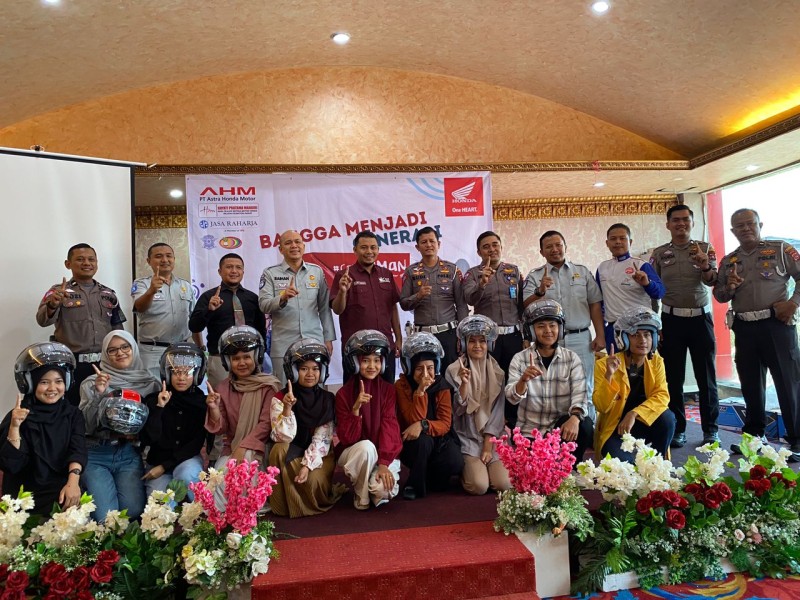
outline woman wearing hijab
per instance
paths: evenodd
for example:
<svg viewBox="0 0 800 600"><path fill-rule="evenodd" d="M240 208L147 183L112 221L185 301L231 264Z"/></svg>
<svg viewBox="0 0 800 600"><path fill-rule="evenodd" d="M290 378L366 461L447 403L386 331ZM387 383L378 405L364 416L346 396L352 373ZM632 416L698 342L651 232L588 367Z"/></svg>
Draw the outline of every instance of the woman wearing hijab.
<svg viewBox="0 0 800 600"><path fill-rule="evenodd" d="M49 515L55 502L63 509L79 504L81 495L79 479L87 459L84 421L81 412L64 397L70 385L75 369L74 355L66 346L52 341L30 345L22 351L16 361L14 372L19 394L15 408L8 413L0 425L0 468L3 472L2 493L16 497L21 487L33 493L34 514Z"/></svg>
<svg viewBox="0 0 800 600"><path fill-rule="evenodd" d="M494 450L492 438L501 436L504 430L504 373L494 358L489 354L497 337L497 325L490 319L482 315L473 315L462 320L457 330L464 356L450 365L446 371L445 378L455 391L453 427L460 441L464 464L462 483L464 490L473 495L484 495L490 487L496 491L502 491L510 488L509 474Z"/></svg>
<svg viewBox="0 0 800 600"><path fill-rule="evenodd" d="M274 443L269 455L269 464L280 469L279 479L269 500L273 514L294 518L319 514L331 508L342 494L333 487L332 480L336 462L331 450L334 431L334 395L321 387L327 377L329 355L324 345L314 339L302 339L290 345L284 357L284 370L288 383L286 388L273 397L271 405L271 437Z"/></svg>
<svg viewBox="0 0 800 600"><path fill-rule="evenodd" d="M142 399L160 389L160 385L144 367L134 338L125 330L115 330L106 335L102 344L100 368L95 367L95 373L84 380L80 388L80 407L86 422L88 462L81 481L93 498L96 508L92 517L103 522L108 511L126 509L129 517L138 518L144 509L146 498L142 477L144 473L138 435L147 420L148 410Z"/></svg>
<svg viewBox="0 0 800 600"><path fill-rule="evenodd" d="M230 460L263 462L266 448L271 429L270 418L271 399L280 388L280 381L274 376L265 374L260 371L264 356L264 342L257 330L250 326L236 325L226 330L220 337L219 348L223 366L231 374L218 385L216 391L209 385L205 426L207 431L216 435L223 435L223 448L215 466L220 470L224 469ZM214 492L218 510L225 510L224 485L219 485Z"/></svg>
<svg viewBox="0 0 800 600"><path fill-rule="evenodd" d="M429 332L417 332L408 337L402 345L402 363L404 374L395 382L398 410L398 419L402 433L403 449L400 456L401 460L410 470L402 495L407 501L426 496L428 487L440 490L446 489L452 476L461 474L464 464L459 441L452 429L452 402L451 389L440 375L444 351L438 339Z"/></svg>

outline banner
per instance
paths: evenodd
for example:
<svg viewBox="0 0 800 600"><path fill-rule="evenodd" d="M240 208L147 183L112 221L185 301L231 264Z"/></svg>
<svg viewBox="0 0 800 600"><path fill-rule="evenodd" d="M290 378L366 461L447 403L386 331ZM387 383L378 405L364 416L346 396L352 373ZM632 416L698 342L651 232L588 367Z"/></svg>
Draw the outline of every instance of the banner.
<svg viewBox="0 0 800 600"><path fill-rule="evenodd" d="M374 231L381 249L377 263L394 272L399 291L401 275L409 265L419 260L414 241L416 231L427 226L435 228L441 235L440 258L456 263L463 272L479 262L476 250L476 237L492 227L491 182L489 172L427 174L309 174L191 175L186 177L187 215L192 281L196 295L219 284L218 261L226 253L235 252L243 257L245 265L244 287L257 293L262 269L282 261L278 249L281 233L290 229L298 231L305 242L305 260L322 266L330 288L335 273L356 262L351 246L354 236L362 230ZM339 343L335 343L331 383L340 366ZM411 325L414 316L401 312L401 323Z"/></svg>

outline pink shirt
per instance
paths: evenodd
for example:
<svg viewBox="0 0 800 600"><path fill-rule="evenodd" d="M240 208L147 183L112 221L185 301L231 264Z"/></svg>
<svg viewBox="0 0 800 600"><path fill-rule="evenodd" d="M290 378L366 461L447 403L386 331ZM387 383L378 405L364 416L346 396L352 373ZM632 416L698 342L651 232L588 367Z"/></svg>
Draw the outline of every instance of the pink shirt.
<svg viewBox="0 0 800 600"><path fill-rule="evenodd" d="M235 435L239 420L240 410L243 394L234 389L228 377L215 389L220 395L220 411L221 415L219 423L212 423L207 412L205 426L206 430L213 434L223 434L223 457L232 454L231 443ZM275 392L271 386L265 386L261 389L262 403L258 423L242 440L241 447L263 454L270 435L271 427L270 414L271 400Z"/></svg>

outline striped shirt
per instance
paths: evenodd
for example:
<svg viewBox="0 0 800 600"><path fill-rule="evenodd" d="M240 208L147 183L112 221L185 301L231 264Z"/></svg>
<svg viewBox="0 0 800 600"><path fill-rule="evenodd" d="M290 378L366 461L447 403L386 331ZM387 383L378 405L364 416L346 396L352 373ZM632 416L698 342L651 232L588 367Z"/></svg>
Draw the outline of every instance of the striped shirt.
<svg viewBox="0 0 800 600"><path fill-rule="evenodd" d="M514 355L509 368L508 381L505 390L506 397L511 404L518 404L518 425L523 435L530 437L534 428L543 433L550 429L559 417L579 409L585 417L588 413L588 401L585 374L581 359L575 352L560 346L557 347L550 366L546 368L542 359L533 346ZM517 394L515 388L530 362L530 354L533 353L533 365L543 372L541 376L529 380L524 395Z"/></svg>

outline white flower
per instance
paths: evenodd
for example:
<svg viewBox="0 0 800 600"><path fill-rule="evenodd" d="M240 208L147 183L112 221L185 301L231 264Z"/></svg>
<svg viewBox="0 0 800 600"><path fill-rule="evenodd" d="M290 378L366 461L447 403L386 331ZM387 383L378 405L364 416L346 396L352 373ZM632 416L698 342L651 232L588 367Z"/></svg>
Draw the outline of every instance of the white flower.
<svg viewBox="0 0 800 600"><path fill-rule="evenodd" d="M191 533L194 529L197 523L197 522L204 513L202 505L196 502L182 504L182 510L178 522L186 532Z"/></svg>
<svg viewBox="0 0 800 600"><path fill-rule="evenodd" d="M242 536L240 533L232 532L227 534L226 539L226 543L230 549L238 549L241 543Z"/></svg>
<svg viewBox="0 0 800 600"><path fill-rule="evenodd" d="M118 510L111 510L107 512L104 522L105 526L110 530L117 533L125 531L127 528L129 523L129 519L127 516L123 516Z"/></svg>
<svg viewBox="0 0 800 600"><path fill-rule="evenodd" d="M252 560L257 561L265 559L268 555L265 544L265 540L260 536L255 536L254 540L249 549L248 554L248 559Z"/></svg>
<svg viewBox="0 0 800 600"><path fill-rule="evenodd" d="M251 573L252 577L262 574L267 573L270 560L268 556L266 559L259 561L254 562L251 567Z"/></svg>
<svg viewBox="0 0 800 600"><path fill-rule="evenodd" d="M625 452L633 452L634 448L636 444L636 439L629 433L624 433L622 439L621 450Z"/></svg>
<svg viewBox="0 0 800 600"><path fill-rule="evenodd" d="M740 542L744 540L745 536L744 532L740 529L736 529L734 532L734 538Z"/></svg>

